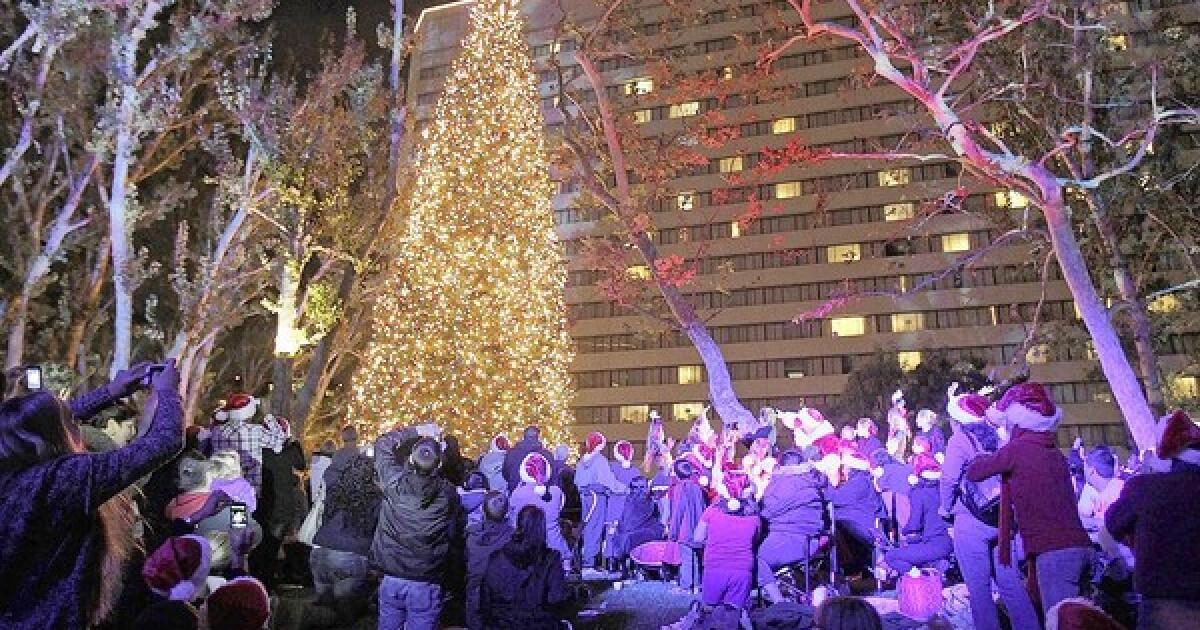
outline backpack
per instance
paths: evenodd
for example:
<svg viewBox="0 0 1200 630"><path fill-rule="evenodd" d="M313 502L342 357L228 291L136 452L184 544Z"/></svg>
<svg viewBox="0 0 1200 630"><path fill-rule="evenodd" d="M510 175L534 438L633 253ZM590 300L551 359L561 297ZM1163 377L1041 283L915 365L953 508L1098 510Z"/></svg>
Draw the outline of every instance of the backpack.
<svg viewBox="0 0 1200 630"><path fill-rule="evenodd" d="M964 466L956 485L954 499L961 502L970 514L975 518L986 525L993 527L999 527L1001 507L999 490L990 495L982 490L979 484L965 478L966 466ZM976 455L982 452L982 449L970 433L965 433L974 446Z"/></svg>

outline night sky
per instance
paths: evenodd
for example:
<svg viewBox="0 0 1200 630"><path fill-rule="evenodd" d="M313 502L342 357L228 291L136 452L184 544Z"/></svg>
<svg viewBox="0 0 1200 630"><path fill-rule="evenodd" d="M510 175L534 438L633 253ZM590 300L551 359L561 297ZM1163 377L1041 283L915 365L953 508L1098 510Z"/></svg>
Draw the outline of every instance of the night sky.
<svg viewBox="0 0 1200 630"><path fill-rule="evenodd" d="M358 17L358 33L368 44L368 49L375 55L383 55L383 51L377 47L376 26L382 22L390 23L391 0L280 0L269 22L275 31L275 52L278 59L289 65L296 65L305 70L314 70L319 62L320 45L322 37L331 35L340 36L344 28L344 21L347 8L354 7ZM423 8L444 4L451 0L405 0L405 13L415 20Z"/></svg>

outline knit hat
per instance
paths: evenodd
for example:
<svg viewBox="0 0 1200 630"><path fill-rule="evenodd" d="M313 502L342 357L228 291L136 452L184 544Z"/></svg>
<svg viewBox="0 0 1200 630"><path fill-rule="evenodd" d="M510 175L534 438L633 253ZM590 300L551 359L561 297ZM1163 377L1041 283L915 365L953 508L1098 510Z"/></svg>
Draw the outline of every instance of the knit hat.
<svg viewBox="0 0 1200 630"><path fill-rule="evenodd" d="M520 477L522 482L535 484L535 492L539 495L544 495L547 491L546 485L549 479L550 469L550 464L543 454L534 452L527 455L522 459L520 470Z"/></svg>
<svg viewBox="0 0 1200 630"><path fill-rule="evenodd" d="M1191 463L1200 464L1200 427L1183 410L1176 410L1161 421L1162 428L1156 454L1163 459L1178 459Z"/></svg>
<svg viewBox="0 0 1200 630"><path fill-rule="evenodd" d="M947 392L948 401L946 409L950 417L962 424L972 424L981 422L985 419L987 410L991 402L984 396L977 393L969 392L957 396L958 383L952 383Z"/></svg>
<svg viewBox="0 0 1200 630"><path fill-rule="evenodd" d="M626 468L630 467L634 453L634 449L631 443L622 439L616 443L613 448L614 457Z"/></svg>
<svg viewBox="0 0 1200 630"><path fill-rule="evenodd" d="M171 600L190 602L199 595L210 569L211 549L208 540L201 536L190 535L169 538L156 550L145 559L142 571L143 578L150 589L155 593Z"/></svg>
<svg viewBox="0 0 1200 630"><path fill-rule="evenodd" d="M1046 613L1046 630L1119 630L1124 627L1105 612L1086 598L1068 598L1058 603Z"/></svg>
<svg viewBox="0 0 1200 630"><path fill-rule="evenodd" d="M240 421L244 421L248 420L254 416L258 408L258 400L252 396L244 393L232 393L224 402L215 415L215 419L220 422Z"/></svg>
<svg viewBox="0 0 1200 630"><path fill-rule="evenodd" d="M1010 424L1028 430L1038 432L1053 432L1061 419L1061 411L1053 401L1047 389L1041 383L1025 382L1014 386L1007 390L1002 398L995 403L996 410L1002 413Z"/></svg>
<svg viewBox="0 0 1200 630"><path fill-rule="evenodd" d="M605 436L599 432L590 432L586 439L586 454L591 454L603 448L607 443Z"/></svg>
<svg viewBox="0 0 1200 630"><path fill-rule="evenodd" d="M929 480L936 480L941 478L941 470L940 465L936 459L928 453L922 453L915 456L912 461L913 474L909 476L908 480L910 484L915 485L922 479Z"/></svg>
<svg viewBox="0 0 1200 630"><path fill-rule="evenodd" d="M262 630L270 616L270 600L267 591L259 581L251 577L238 577L215 590L209 597L205 605L210 630Z"/></svg>
<svg viewBox="0 0 1200 630"><path fill-rule="evenodd" d="M510 443L507 437L503 434L498 434L491 439L490 447L492 451L507 451L510 447Z"/></svg>

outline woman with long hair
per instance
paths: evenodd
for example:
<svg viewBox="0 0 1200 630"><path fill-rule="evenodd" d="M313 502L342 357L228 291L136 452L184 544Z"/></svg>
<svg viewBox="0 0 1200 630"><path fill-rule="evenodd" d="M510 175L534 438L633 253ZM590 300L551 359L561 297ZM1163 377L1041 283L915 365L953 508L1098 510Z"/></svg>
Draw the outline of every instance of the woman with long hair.
<svg viewBox="0 0 1200 630"><path fill-rule="evenodd" d="M173 360L150 372L150 393L137 438L125 447L102 454L88 454L83 448L78 423L141 387L149 367L144 365L119 373L112 383L68 405L51 394L39 391L0 402L0 496L4 496L4 508L0 513L0 595L0 628L82 628L98 624L111 614L122 586L123 565L135 546L133 523L136 513L122 491L178 454L183 444L183 416Z"/></svg>
<svg viewBox="0 0 1200 630"><path fill-rule="evenodd" d="M333 604L341 614L352 617L357 616L366 605L370 595L368 557L378 522L383 493L376 481L375 465L371 458L360 453L347 459L335 458L325 472L325 510L322 524L313 540L315 545L310 561L318 602Z"/></svg>
<svg viewBox="0 0 1200 630"><path fill-rule="evenodd" d="M546 515L536 505L527 505L518 512L515 531L509 543L490 556L481 589L480 604L485 629L555 630L561 627L562 608L569 600L560 554L546 545Z"/></svg>

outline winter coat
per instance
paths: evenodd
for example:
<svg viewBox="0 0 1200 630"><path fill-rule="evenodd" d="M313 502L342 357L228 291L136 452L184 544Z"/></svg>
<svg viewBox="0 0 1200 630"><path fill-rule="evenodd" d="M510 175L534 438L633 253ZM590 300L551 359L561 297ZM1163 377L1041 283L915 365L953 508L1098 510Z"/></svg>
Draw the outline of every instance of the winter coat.
<svg viewBox="0 0 1200 630"><path fill-rule="evenodd" d="M685 481L676 481L669 490L669 504L668 539L677 542L686 543L691 541L695 529L707 505L705 491L697 482L690 480Z"/></svg>
<svg viewBox="0 0 1200 630"><path fill-rule="evenodd" d="M313 541L315 545L339 551L354 553L365 557L369 556L376 527L372 527L369 531L362 532L351 526L346 513L326 500L323 521ZM327 492L341 485L343 475L352 458L335 456L326 470L324 477L324 486ZM371 505L369 509L374 515L372 522L377 523L382 504L381 498Z"/></svg>
<svg viewBox="0 0 1200 630"><path fill-rule="evenodd" d="M566 611L560 610L569 600L562 564L562 555L549 548L532 564L524 564L516 555L511 543L490 555L480 593L480 609L486 630L559 630Z"/></svg>
<svg viewBox="0 0 1200 630"><path fill-rule="evenodd" d="M1136 559L1134 581L1135 588L1143 597L1200 600L1200 564L1197 560L1196 545L1200 537L1200 466L1175 460L1171 472L1147 474L1133 477L1126 484L1120 497L1106 512L1106 528L1116 539L1132 543Z"/></svg>
<svg viewBox="0 0 1200 630"><path fill-rule="evenodd" d="M102 574L105 543L94 527L98 507L175 456L183 447L182 410L179 394L172 390L158 391L156 413L146 434L133 440L128 446L102 454L78 454L62 456L27 467L0 466L0 496L5 501L0 516L0 626L6 629L71 629L88 627L88 613L95 604L93 586L118 577ZM69 403L76 420L86 420L117 401L104 387Z"/></svg>
<svg viewBox="0 0 1200 630"><path fill-rule="evenodd" d="M985 423L978 423L967 425L957 424L947 444L939 487L939 502L941 510L958 515L969 515L969 510L956 494L960 479L967 464L978 455L996 450L999 444L999 439L994 429ZM976 502L981 503L990 497L996 496L999 492L1000 481L999 477L991 477L975 484Z"/></svg>
<svg viewBox="0 0 1200 630"><path fill-rule="evenodd" d="M918 430L917 436L926 438L930 442L931 448L930 454L944 453L946 449L947 441L943 431L939 426L934 426L928 431L922 431Z"/></svg>
<svg viewBox="0 0 1200 630"><path fill-rule="evenodd" d="M561 529L560 517L564 502L564 496L561 489L553 486L548 487L545 495L536 494L536 484L522 483L510 496L509 523L515 527L517 516L521 509L528 505L534 505L541 509L545 515L547 533L546 540L549 547L565 555L569 554L569 550Z"/></svg>
<svg viewBox="0 0 1200 630"><path fill-rule="evenodd" d="M882 502L872 483L869 473L858 471L851 474L846 481L830 490L829 497L834 506L834 516L840 525L850 524L855 532L862 535L876 531L875 520L884 514Z"/></svg>
<svg viewBox="0 0 1200 630"><path fill-rule="evenodd" d="M514 528L506 521L495 522L486 519L480 522L469 525L466 530L467 550L467 573L468 579L482 579L485 573L490 556L510 541Z"/></svg>
<svg viewBox="0 0 1200 630"><path fill-rule="evenodd" d="M609 498L607 505L607 512L606 521L611 522L619 520L624 510L626 495L629 483L636 477L642 476L640 469L633 465L625 466L619 461L613 461L611 464L612 473L617 482L621 484L626 488L626 492L615 494Z"/></svg>
<svg viewBox="0 0 1200 630"><path fill-rule="evenodd" d="M824 496L828 488L828 483L824 475L806 466L778 466L761 500L762 508L760 514L767 522L769 535L787 534L799 537L818 534L824 528L825 520Z"/></svg>
<svg viewBox="0 0 1200 630"><path fill-rule="evenodd" d="M544 448L540 440L527 438L523 438L505 453L502 472L510 493L521 483L520 467L525 456L534 452L541 453L552 466L555 461L550 452Z"/></svg>
<svg viewBox="0 0 1200 630"><path fill-rule="evenodd" d="M462 531L463 514L457 493L453 486L439 475L422 475L408 463L408 453L419 437L413 428L383 434L375 443L376 470L384 495L379 524L372 544L370 557L372 564L390 576L426 583L440 583L445 576L450 544Z"/></svg>
<svg viewBox="0 0 1200 630"><path fill-rule="evenodd" d="M909 495L911 506L908 520L901 532L907 536L916 536L918 540L910 540L910 542L926 543L939 540L949 541L949 535L947 525L938 513L939 496L938 491L938 482L922 480L913 489Z"/></svg>
<svg viewBox="0 0 1200 630"><path fill-rule="evenodd" d="M300 480L296 473L307 469L304 453L298 441L288 440L278 454L269 448L264 448L262 455L262 483L255 518L266 527L283 527L285 533L297 529L307 512L308 506Z"/></svg>
<svg viewBox="0 0 1200 630"><path fill-rule="evenodd" d="M504 467L506 455L506 451L502 450L493 450L481 456L478 463L478 469L484 475L487 480L489 490L510 491L511 489L505 480Z"/></svg>
<svg viewBox="0 0 1200 630"><path fill-rule="evenodd" d="M589 491L610 494L625 494L629 491L627 484L622 483L614 475L608 458L601 452L581 456L577 464L574 481L581 493Z"/></svg>

